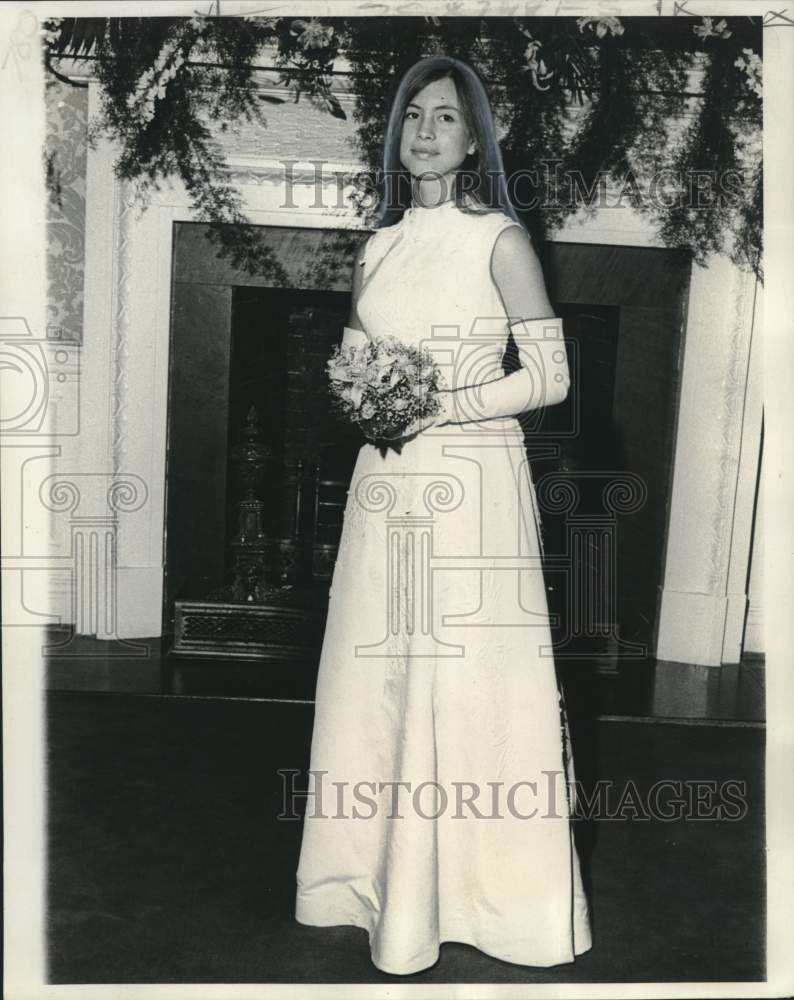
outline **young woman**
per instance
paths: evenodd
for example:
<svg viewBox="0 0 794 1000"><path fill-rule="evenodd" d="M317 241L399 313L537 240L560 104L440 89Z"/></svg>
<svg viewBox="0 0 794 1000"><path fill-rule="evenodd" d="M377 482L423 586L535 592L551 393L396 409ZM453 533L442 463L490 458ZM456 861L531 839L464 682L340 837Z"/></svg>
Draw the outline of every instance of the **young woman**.
<svg viewBox="0 0 794 1000"><path fill-rule="evenodd" d="M533 245L509 201L492 115L482 83L471 68L454 58L434 56L416 63L400 82L387 124L380 224L355 259L352 308L343 343L390 335L430 349L446 376L440 414L409 426L392 444L363 443L354 469L333 580L317 685L307 805L297 878L296 919L317 926L348 924L367 929L373 963L386 973L411 974L435 964L441 941L465 942L499 959L532 966L563 964L591 947L589 919L570 822L572 768L553 661L534 492L517 414L564 400L570 382L560 320L554 317ZM501 364L510 331L518 347L522 366L506 376Z"/></svg>

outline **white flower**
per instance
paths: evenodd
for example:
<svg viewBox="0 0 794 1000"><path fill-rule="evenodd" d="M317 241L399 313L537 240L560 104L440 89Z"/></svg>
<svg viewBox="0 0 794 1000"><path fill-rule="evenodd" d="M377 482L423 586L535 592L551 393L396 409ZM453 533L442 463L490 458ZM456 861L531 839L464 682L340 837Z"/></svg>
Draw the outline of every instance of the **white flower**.
<svg viewBox="0 0 794 1000"><path fill-rule="evenodd" d="M760 98L762 95L762 71L763 65L761 57L751 49L747 48L742 49L743 56L741 55L735 60L734 65L745 71L745 82L747 87Z"/></svg>
<svg viewBox="0 0 794 1000"><path fill-rule="evenodd" d="M139 176L131 179L131 184L133 199L142 209L148 207L150 200L151 183L144 177Z"/></svg>
<svg viewBox="0 0 794 1000"><path fill-rule="evenodd" d="M292 22L291 32L298 35L298 42L305 48L324 48L330 46L334 31L334 27L325 25L317 18L312 17L308 20L298 19Z"/></svg>
<svg viewBox="0 0 794 1000"><path fill-rule="evenodd" d="M581 33L586 26L595 31L598 38L603 38L608 32L615 37L623 34L625 30L619 18L615 17L582 17L577 19L577 24Z"/></svg>
<svg viewBox="0 0 794 1000"><path fill-rule="evenodd" d="M39 30L44 43L47 46L53 45L58 39L63 18L48 18L44 26Z"/></svg>
<svg viewBox="0 0 794 1000"><path fill-rule="evenodd" d="M731 37L732 32L727 29L726 21L722 19L715 25L712 18L707 16L703 16L701 25L693 27L693 32L704 40L709 37L719 37L725 39Z"/></svg>
<svg viewBox="0 0 794 1000"><path fill-rule="evenodd" d="M554 75L553 71L548 71L545 63L542 58L538 58L538 50L542 43L536 40L531 40L525 51L525 57L527 61L527 67L531 74L533 83L536 89L543 91L548 90L550 85L544 87L541 84Z"/></svg>
<svg viewBox="0 0 794 1000"><path fill-rule="evenodd" d="M270 18L262 17L258 14L246 14L244 13L239 15L242 19L259 27L265 28L266 27L272 28L276 26L277 18Z"/></svg>
<svg viewBox="0 0 794 1000"><path fill-rule="evenodd" d="M178 48L181 39L176 39L164 44L152 66L141 75L134 91L127 98L127 106L131 110L137 105L139 109L139 117L142 123L150 122L155 112L155 101L164 99L168 83L173 79L185 61L185 56Z"/></svg>

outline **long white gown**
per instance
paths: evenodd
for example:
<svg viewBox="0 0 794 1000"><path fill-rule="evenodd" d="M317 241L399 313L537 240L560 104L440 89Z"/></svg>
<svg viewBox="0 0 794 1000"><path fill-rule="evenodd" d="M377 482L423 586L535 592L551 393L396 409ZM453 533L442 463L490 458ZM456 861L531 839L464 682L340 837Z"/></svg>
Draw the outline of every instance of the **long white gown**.
<svg viewBox="0 0 794 1000"><path fill-rule="evenodd" d="M297 874L296 920L313 926L354 925L368 930L372 962L387 973L412 974L436 963L441 941L462 941L506 962L545 967L568 962L591 947L589 916L569 819L572 771L553 660L534 491L517 418L431 428L403 442L401 450L363 443L350 484L318 673L306 815ZM438 207L409 209L398 224L376 231L367 243L358 314L369 336L389 334L431 348L450 385L474 384L501 376L508 322L489 267L496 236L514 222L501 212L472 215L447 202Z"/></svg>

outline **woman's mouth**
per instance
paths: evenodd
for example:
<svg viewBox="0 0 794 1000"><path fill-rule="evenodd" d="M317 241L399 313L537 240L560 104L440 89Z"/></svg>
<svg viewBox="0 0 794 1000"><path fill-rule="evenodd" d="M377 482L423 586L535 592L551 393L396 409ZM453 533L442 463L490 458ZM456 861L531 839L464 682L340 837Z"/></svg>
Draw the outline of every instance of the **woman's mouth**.
<svg viewBox="0 0 794 1000"><path fill-rule="evenodd" d="M412 149L412 153L417 157L421 159L428 159L433 157L437 155L435 152L426 150Z"/></svg>

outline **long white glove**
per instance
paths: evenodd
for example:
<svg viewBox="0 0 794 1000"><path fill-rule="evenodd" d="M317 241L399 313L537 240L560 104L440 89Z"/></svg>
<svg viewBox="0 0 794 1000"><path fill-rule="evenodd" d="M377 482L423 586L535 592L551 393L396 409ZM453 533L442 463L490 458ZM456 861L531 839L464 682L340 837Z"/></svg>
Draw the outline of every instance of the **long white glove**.
<svg viewBox="0 0 794 1000"><path fill-rule="evenodd" d="M442 412L435 420L436 427L448 423L463 423L518 415L524 412L560 403L567 397L570 381L561 318L552 317L534 320L523 320L510 324L521 362L521 368L505 376L471 386L454 387L441 392Z"/></svg>
<svg viewBox="0 0 794 1000"><path fill-rule="evenodd" d="M343 334L341 342L343 348L352 346L357 348L362 346L368 342L370 338L364 331L359 330L345 326L343 329Z"/></svg>

